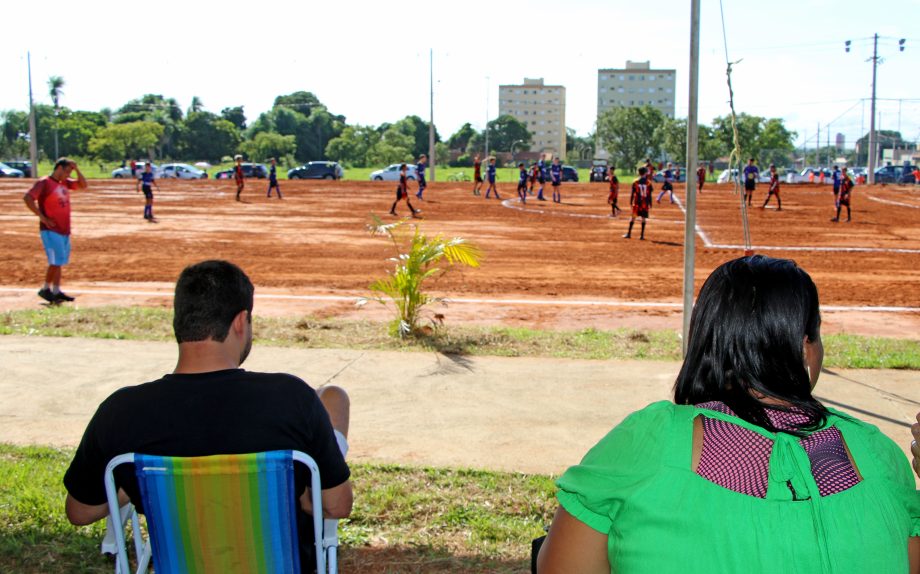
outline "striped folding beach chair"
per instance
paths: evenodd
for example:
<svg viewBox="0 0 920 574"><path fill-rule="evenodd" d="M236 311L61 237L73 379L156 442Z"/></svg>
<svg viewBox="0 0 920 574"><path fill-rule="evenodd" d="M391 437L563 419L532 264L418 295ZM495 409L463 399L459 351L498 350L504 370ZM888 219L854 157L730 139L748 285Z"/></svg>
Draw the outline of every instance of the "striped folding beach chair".
<svg viewBox="0 0 920 574"><path fill-rule="evenodd" d="M322 509L319 470L313 458L299 451L272 451L261 453L196 457L169 457L129 453L113 458L107 466L105 480L112 524L121 524L113 471L119 464L134 463L150 540L144 547L135 540L139 573L146 572L151 553L156 574L201 573L300 574L293 462L303 463L310 469L313 509ZM336 572L337 520L323 520L320 512L315 512L313 518L317 573ZM130 572L123 528L115 528L116 548L116 574L126 574Z"/></svg>

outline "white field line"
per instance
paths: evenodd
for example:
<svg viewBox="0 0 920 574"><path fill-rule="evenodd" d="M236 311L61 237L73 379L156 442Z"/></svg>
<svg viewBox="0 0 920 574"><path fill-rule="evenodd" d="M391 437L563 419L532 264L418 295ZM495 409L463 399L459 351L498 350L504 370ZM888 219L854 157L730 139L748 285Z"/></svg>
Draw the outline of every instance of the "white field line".
<svg viewBox="0 0 920 574"><path fill-rule="evenodd" d="M766 246L752 245L752 250L757 251L782 251L805 252L851 252L884 253L920 254L920 249L896 248L845 247L811 246ZM715 249L738 250L745 250L744 245L718 244L708 246Z"/></svg>
<svg viewBox="0 0 920 574"><path fill-rule="evenodd" d="M577 218L585 218L606 220L615 219L625 219L630 216L625 215L621 218L613 218L608 215L569 213L564 213L543 209L531 208L521 204L520 198L510 198L502 201L503 206L509 208L531 213L536 213L544 215L548 215ZM649 218L651 222L679 225L683 225L685 221L677 220L673 220Z"/></svg>
<svg viewBox="0 0 920 574"><path fill-rule="evenodd" d="M874 201L887 204L916 209L920 209L920 206L896 201L883 199L870 195L866 195L867 198Z"/></svg>
<svg viewBox="0 0 920 574"><path fill-rule="evenodd" d="M712 247L713 243L712 242L702 228L701 228L698 223L695 226L695 231L700 238L703 242L705 247ZM673 194L675 201L679 208L684 214L686 219L686 210L678 194Z"/></svg>
<svg viewBox="0 0 920 574"><path fill-rule="evenodd" d="M575 306L637 308L663 308L680 309L684 306L678 302L644 301L553 300L533 299L448 298L444 298L445 303L465 304L548 306L577 307ZM256 299L277 300L345 302L356 302L364 298L356 295L313 295L273 294L255 294ZM76 294L154 297L169 298L173 297L173 291L144 291L101 289L68 289L68 292ZM920 313L920 307L880 306L822 306L820 310L831 312L865 312ZM36 289L24 288L0 287L0 292L34 294Z"/></svg>

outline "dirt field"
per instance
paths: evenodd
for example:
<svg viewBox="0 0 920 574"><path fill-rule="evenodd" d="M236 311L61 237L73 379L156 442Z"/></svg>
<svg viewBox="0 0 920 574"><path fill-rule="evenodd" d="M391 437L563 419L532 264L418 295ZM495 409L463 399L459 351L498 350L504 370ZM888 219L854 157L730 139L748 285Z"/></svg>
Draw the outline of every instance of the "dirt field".
<svg viewBox="0 0 920 574"><path fill-rule="evenodd" d="M168 302L169 287L185 264L206 258L226 258L239 264L251 275L260 293L276 295L259 308L274 313L296 311L345 316L381 311L356 311L351 303L334 297L364 295L371 279L386 273L393 250L385 238L369 236L365 227L374 212L387 220L395 183L282 181L285 200L265 198L266 181L247 181L243 204L235 202L232 181L161 181L154 208L160 223L150 224L142 220L143 198L129 181L91 180L89 190L73 194L73 258L64 275L66 288L82 293L81 304ZM432 285L439 293L470 300L447 310L448 320L556 327L634 325L679 327L683 246L683 214L679 204L654 205L645 241L638 241L638 222L631 241L622 238L629 217L609 218L605 184L563 184L564 204L531 200L521 206L510 183L501 188L503 202L471 196L470 184L434 183L426 192L426 201L412 200L422 211L424 232L464 237L482 247L485 257L482 269L452 272ZM830 185L783 186L784 211L750 209L751 236L757 252L796 259L816 280L833 329L917 337L920 319L920 190L905 186L856 187L852 223L832 223L833 201ZM46 265L37 231L37 219L25 209L21 198L31 180L1 180L0 185L0 288L0 309L39 305L36 295ZM698 203L696 288L717 264L742 254L742 230L738 198L727 185L708 184ZM885 313L866 313L860 306L908 307ZM762 203L766 187L762 183L755 194L755 205ZM628 207L628 189L621 192L620 205ZM397 209L403 216L409 213L402 203ZM682 184L676 194L683 200Z"/></svg>

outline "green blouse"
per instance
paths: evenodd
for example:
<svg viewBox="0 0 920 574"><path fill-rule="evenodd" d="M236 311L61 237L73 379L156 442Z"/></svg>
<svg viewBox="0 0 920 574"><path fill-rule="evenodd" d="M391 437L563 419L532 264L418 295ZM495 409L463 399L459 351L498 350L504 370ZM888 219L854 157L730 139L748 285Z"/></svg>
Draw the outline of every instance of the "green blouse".
<svg viewBox="0 0 920 574"><path fill-rule="evenodd" d="M613 573L831 573L904 573L908 571L907 538L920 535L920 493L916 489L909 462L896 444L871 425L834 413L825 425L839 428L863 481L847 490L822 498L811 472L810 461L796 437L783 433L774 434L731 415L662 400L630 415L587 453L581 463L568 469L557 481L559 502L572 516L608 537L608 556ZM699 415L722 419L760 434L774 441L769 467L769 483L766 499L738 493L706 480L691 470L693 420ZM791 500L790 480L799 496L809 500Z"/></svg>

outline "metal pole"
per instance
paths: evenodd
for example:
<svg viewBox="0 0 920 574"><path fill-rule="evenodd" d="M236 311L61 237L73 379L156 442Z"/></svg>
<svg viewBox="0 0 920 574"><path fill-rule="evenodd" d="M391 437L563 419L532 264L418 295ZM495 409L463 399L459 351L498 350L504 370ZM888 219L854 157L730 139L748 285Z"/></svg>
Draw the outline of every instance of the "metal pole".
<svg viewBox="0 0 920 574"><path fill-rule="evenodd" d="M868 178L869 184L875 184L875 173L877 158L877 151L876 122L875 118L876 110L876 83L878 56L877 58L878 35L877 32L874 36L873 60L872 89L870 112L869 152L868 167Z"/></svg>
<svg viewBox="0 0 920 574"><path fill-rule="evenodd" d="M27 52L28 77L29 87L29 115L30 149L31 175L34 179L38 177L38 159L36 122L32 90L31 67L31 59L30 52Z"/></svg>
<svg viewBox="0 0 920 574"><path fill-rule="evenodd" d="M488 129L489 115L489 105L490 77L486 75L487 84L486 105L485 128L485 152L484 157L486 158L486 162L489 155L489 133Z"/></svg>
<svg viewBox="0 0 920 574"><path fill-rule="evenodd" d="M691 0L690 72L689 77L689 97L687 131L686 199L687 203L685 218L683 290L682 352L685 357L688 349L690 324L695 290L695 282L696 198L696 186L691 173L695 176L698 162L698 107L700 24L700 0Z"/></svg>
<svg viewBox="0 0 920 574"><path fill-rule="evenodd" d="M820 167L816 164L820 164L820 124L818 121L817 127L815 152L816 154L815 162L816 166L814 167Z"/></svg>
<svg viewBox="0 0 920 574"><path fill-rule="evenodd" d="M436 181L435 171L436 167L435 127L434 127L433 104L434 97L433 82L433 49L430 49L430 112L429 135L429 153L430 179L432 182Z"/></svg>
<svg viewBox="0 0 920 574"><path fill-rule="evenodd" d="M826 151L826 159L825 166L831 165L830 154L830 127L828 124L827 129L826 140L827 144Z"/></svg>

